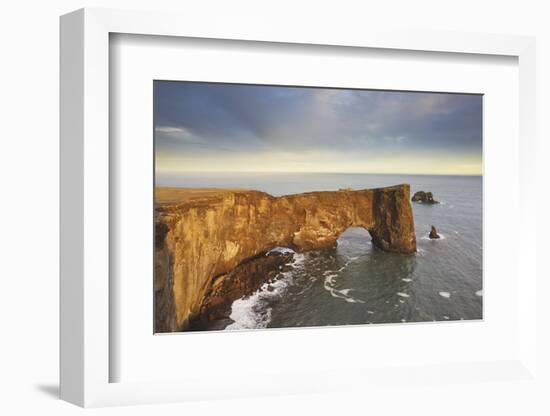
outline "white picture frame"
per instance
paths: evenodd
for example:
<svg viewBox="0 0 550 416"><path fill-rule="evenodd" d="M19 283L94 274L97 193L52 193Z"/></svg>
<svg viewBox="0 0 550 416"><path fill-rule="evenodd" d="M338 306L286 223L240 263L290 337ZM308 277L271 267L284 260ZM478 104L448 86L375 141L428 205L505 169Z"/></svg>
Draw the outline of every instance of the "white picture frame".
<svg viewBox="0 0 550 416"><path fill-rule="evenodd" d="M535 242L536 218L532 215L521 215L516 226L523 231L516 236L518 260L516 273L522 273L517 295L519 329L517 353L506 360L473 362L465 364L445 363L436 366L419 364L413 369L381 369L331 371L328 377L319 377L319 373L271 374L267 386L251 381L242 381L229 388L232 378L224 374L215 382L207 380L131 382L110 382L110 364L117 359L109 348L110 264L109 254L110 196L109 118L109 37L112 33L158 36L274 42L285 44L328 45L335 47L375 48L459 54L504 55L518 58L519 71L519 210L525 214L534 202L535 134L535 43L534 38L504 35L356 30L329 32L324 28L312 26L307 32L292 26L281 30L276 23L235 27L223 20L207 26L187 15L100 9L82 9L61 17L61 253L60 358L61 398L83 407L190 400L200 398L229 397L270 394L274 385L282 386L274 394L329 391L348 388L339 381L350 376L360 386L390 380L394 377L422 380L435 378L435 374L445 373L445 378L476 382L482 380L471 375L480 372L509 380L521 380L536 376L536 287L535 250L530 249Z"/></svg>

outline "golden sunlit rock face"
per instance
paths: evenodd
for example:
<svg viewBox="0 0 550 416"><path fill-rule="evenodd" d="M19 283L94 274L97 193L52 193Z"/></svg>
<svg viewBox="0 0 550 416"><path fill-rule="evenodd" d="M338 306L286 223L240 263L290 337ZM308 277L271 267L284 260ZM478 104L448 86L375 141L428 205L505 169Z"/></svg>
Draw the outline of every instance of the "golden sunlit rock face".
<svg viewBox="0 0 550 416"><path fill-rule="evenodd" d="M214 281L229 273L245 261L277 247L289 247L299 252L333 246L341 233L350 227L362 227L368 230L375 246L385 251L407 254L417 251L409 185L403 185L376 189L315 192L275 197L263 192L247 190L160 188L156 189L155 235L155 332L167 332L187 329L190 321L200 312L200 308Z"/></svg>

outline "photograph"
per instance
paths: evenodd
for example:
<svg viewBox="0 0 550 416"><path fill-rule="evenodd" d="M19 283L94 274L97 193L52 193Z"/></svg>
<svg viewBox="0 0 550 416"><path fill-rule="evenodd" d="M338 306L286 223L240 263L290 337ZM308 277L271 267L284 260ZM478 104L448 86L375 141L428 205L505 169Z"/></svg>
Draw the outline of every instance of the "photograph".
<svg viewBox="0 0 550 416"><path fill-rule="evenodd" d="M483 95L458 92L411 91L162 80L153 80L154 167L154 333L249 330L258 329L471 321L483 319Z"/></svg>

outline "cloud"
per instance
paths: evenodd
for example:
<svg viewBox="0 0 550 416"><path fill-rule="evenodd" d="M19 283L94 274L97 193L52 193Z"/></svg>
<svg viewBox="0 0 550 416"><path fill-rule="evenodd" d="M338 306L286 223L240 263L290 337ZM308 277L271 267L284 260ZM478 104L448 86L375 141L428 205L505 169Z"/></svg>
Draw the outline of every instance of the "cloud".
<svg viewBox="0 0 550 416"><path fill-rule="evenodd" d="M173 139L181 141L203 141L198 137L197 137L188 129L184 127L175 127L163 126L161 127L155 127L155 131L156 135L164 138Z"/></svg>
<svg viewBox="0 0 550 416"><path fill-rule="evenodd" d="M156 132L161 133L187 133L187 129L179 127L156 127L155 130Z"/></svg>
<svg viewBox="0 0 550 416"><path fill-rule="evenodd" d="M311 155L312 148L322 152L337 152L342 155L362 153L367 157L399 154L405 157L420 153L478 155L481 159L482 137L482 99L481 95L309 88L183 82L157 82L155 84L155 135L157 147L160 151L174 155L195 152L217 156L226 152L245 152L257 155L283 150L291 154Z"/></svg>

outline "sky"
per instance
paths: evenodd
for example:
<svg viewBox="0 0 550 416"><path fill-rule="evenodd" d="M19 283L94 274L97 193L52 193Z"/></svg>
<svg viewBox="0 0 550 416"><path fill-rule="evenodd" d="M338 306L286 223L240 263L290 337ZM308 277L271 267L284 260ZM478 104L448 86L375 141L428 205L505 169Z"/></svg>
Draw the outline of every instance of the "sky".
<svg viewBox="0 0 550 416"><path fill-rule="evenodd" d="M188 172L316 172L477 175L482 173L482 95L342 89L290 87L234 84L155 81L155 158L157 174L173 174Z"/></svg>

